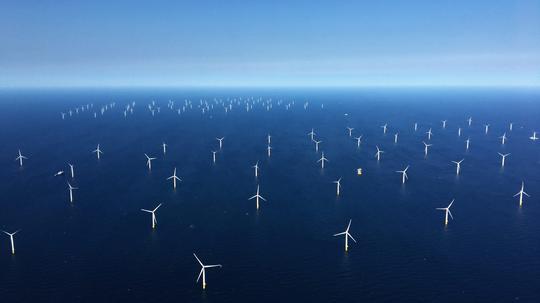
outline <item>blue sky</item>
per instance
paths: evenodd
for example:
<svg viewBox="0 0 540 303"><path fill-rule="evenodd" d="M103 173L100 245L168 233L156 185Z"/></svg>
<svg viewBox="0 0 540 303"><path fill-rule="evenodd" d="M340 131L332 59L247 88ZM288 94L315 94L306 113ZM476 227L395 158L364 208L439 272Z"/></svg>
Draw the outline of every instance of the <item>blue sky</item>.
<svg viewBox="0 0 540 303"><path fill-rule="evenodd" d="M0 86L337 86L436 86L445 85L490 86L540 86L540 1L459 1L155 1L97 1L3 1L0 5Z"/></svg>

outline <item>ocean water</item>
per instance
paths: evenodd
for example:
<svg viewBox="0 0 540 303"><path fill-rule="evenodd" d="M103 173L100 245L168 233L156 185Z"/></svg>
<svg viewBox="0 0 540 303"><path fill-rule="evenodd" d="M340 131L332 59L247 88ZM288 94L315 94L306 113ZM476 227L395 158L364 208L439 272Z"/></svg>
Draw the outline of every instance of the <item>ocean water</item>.
<svg viewBox="0 0 540 303"><path fill-rule="evenodd" d="M58 90L0 90L0 228L7 231L22 230L15 236L16 254L11 256L9 236L0 234L0 301L5 302L462 302L540 302L540 142L528 140L534 130L540 131L540 90L481 89L245 90L86 89ZM208 268L206 291L196 281L200 268L193 255L194 251L206 264L223 264L222 268ZM320 158L307 134L313 127L329 161L323 170L316 161ZM350 249L344 252L344 238L331 235L344 231L352 218ZM446 206L454 198L453 219L444 227L444 212L434 209ZM176 166L182 181L175 191L166 179ZM156 229L152 231L150 214L140 211L159 205ZM423 142L430 127L433 133L431 152L425 158ZM258 184L265 199L257 212L252 197ZM92 108L62 119L60 113L92 103ZM515 196L524 180L528 194L521 208ZM59 170L69 172L67 162L75 164L75 178L52 175ZM74 192L75 203L69 203L67 180L80 189ZM364 135L360 149L345 127L354 127L353 136ZM21 168L15 160L19 148L28 159ZM408 181L402 185L399 171L409 164ZM464 158L460 176L456 176L453 162ZM333 181L342 178L341 195L337 198ZM99 161L92 152L99 142L104 153ZM267 134L272 135L272 156L267 158ZM157 158L148 171L144 152ZM511 153L502 170L498 153ZM385 152L378 163L374 157L376 144ZM134 102L133 114L123 115L124 107ZM252 166L259 160L260 176L255 178ZM505 132L509 139L503 146L498 137ZM193 106L177 114L188 99ZM215 138L225 136L222 151ZM99 109L114 102L114 106L101 114ZM212 161L212 150L219 150L215 165ZM465 139L471 137L470 151L465 150ZM162 153L161 142L169 144L166 155ZM389 132L384 135L380 126L387 123ZM225 112L223 105L232 103L232 110ZM487 136L483 130L486 123L491 124ZM200 103L210 105L202 114ZM155 116L147 107L154 102ZM359 166L363 169L362 177L355 174ZM458 126L464 128L461 138L457 134ZM469 116L473 119L471 128L466 123ZM448 120L445 130L439 121ZM253 106L247 113L246 102Z"/></svg>

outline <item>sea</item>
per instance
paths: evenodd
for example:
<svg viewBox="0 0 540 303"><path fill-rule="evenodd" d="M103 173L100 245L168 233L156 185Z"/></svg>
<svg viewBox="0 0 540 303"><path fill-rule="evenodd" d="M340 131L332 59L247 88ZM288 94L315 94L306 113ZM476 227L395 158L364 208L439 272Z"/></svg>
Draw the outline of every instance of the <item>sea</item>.
<svg viewBox="0 0 540 303"><path fill-rule="evenodd" d="M531 140L534 131L540 131L540 90L532 88L414 88L5 88L0 91L0 229L15 233L15 255L11 252L10 236L0 233L0 302L540 302L540 141ZM201 269L194 253L207 265L219 264L223 267L205 269L206 289L197 278ZM351 219L349 247L345 252L343 232ZM445 226L443 209L451 202L452 217ZM151 214L140 210L156 208L157 228L152 228ZM170 179L175 167L181 181L175 190ZM258 185L263 198L257 211L254 198ZM320 143L319 152L308 134L312 129ZM515 196L524 182L523 206ZM407 181L403 184L400 171L409 165ZM73 202L69 201L68 181L75 188ZM25 157L22 167L15 159L20 151ZM102 153L99 161L93 152L99 143ZM149 171L145 154L155 158ZM379 162L375 157L377 145L383 152ZM341 179L340 196L336 195L336 180ZM510 153L503 168L500 154ZM458 176L455 161L464 159ZM432 144L426 157L423 142ZM321 168L321 152L329 161ZM253 165L258 162L259 177L255 177ZM75 165L72 179L68 163ZM222 149L216 138L224 137ZM272 150L268 157L268 134ZM360 147L354 137L362 136ZM386 135L381 126L387 124Z"/></svg>

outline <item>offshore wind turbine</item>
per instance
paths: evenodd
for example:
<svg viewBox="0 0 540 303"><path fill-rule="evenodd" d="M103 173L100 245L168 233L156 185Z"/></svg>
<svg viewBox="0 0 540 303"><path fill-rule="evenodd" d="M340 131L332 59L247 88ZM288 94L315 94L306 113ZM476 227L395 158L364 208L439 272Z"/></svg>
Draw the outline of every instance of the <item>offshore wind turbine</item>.
<svg viewBox="0 0 540 303"><path fill-rule="evenodd" d="M472 117L470 117L466 120L468 121L468 126L470 127L472 123Z"/></svg>
<svg viewBox="0 0 540 303"><path fill-rule="evenodd" d="M259 163L258 160L254 166L252 166L254 169L256 179L258 176L259 167L258 164Z"/></svg>
<svg viewBox="0 0 540 303"><path fill-rule="evenodd" d="M358 137L353 138L356 139L357 143L357 148L360 148L361 143L362 135Z"/></svg>
<svg viewBox="0 0 540 303"><path fill-rule="evenodd" d="M341 183L340 183L342 178L341 177L337 180L332 182L336 184L336 195L338 196L340 195Z"/></svg>
<svg viewBox="0 0 540 303"><path fill-rule="evenodd" d="M212 151L212 156L213 162L215 165L216 161L216 155L217 151Z"/></svg>
<svg viewBox="0 0 540 303"><path fill-rule="evenodd" d="M15 159L15 161L19 161L20 166L22 167L23 165L23 159L28 159L27 157L23 156L19 148L18 152L18 156Z"/></svg>
<svg viewBox="0 0 540 303"><path fill-rule="evenodd" d="M383 152L384 154L384 151L380 150L378 146L376 146L377 151L375 155L375 156L377 159L377 161L380 161L380 157Z"/></svg>
<svg viewBox="0 0 540 303"><path fill-rule="evenodd" d="M382 129L383 127L383 134L386 134L387 130L387 123L381 126Z"/></svg>
<svg viewBox="0 0 540 303"><path fill-rule="evenodd" d="M69 163L68 164L70 168L70 172L72 180L74 177L74 165Z"/></svg>
<svg viewBox="0 0 540 303"><path fill-rule="evenodd" d="M406 179L408 179L407 170L409 169L409 165L407 165L407 166L404 170L398 171L395 172L400 173L402 174L402 184L405 184Z"/></svg>
<svg viewBox="0 0 540 303"><path fill-rule="evenodd" d="M501 140L501 144L504 145L507 139L506 135L506 131L504 134L503 132L503 135L499 137Z"/></svg>
<svg viewBox="0 0 540 303"><path fill-rule="evenodd" d="M469 150L470 144L470 138L469 138L465 141L466 143L466 150Z"/></svg>
<svg viewBox="0 0 540 303"><path fill-rule="evenodd" d="M513 129L513 124L511 121L509 124L509 131L512 131Z"/></svg>
<svg viewBox="0 0 540 303"><path fill-rule="evenodd" d="M173 175L167 178L167 180L168 180L172 179L173 181L173 188L176 189L177 180L181 182L182 181L181 178L179 178L176 174L177 170L175 166L174 170Z"/></svg>
<svg viewBox="0 0 540 303"><path fill-rule="evenodd" d="M444 210L445 212L445 226L448 225L448 217L450 214L450 216L453 220L452 212L451 214L450 208L452 205L455 199L453 199L447 207L443 208L435 208L438 210Z"/></svg>
<svg viewBox="0 0 540 303"><path fill-rule="evenodd" d="M489 126L489 124L485 124L485 134L488 134L490 124Z"/></svg>
<svg viewBox="0 0 540 303"><path fill-rule="evenodd" d="M422 141L425 146L424 151L426 157L428 154L428 149L431 145L432 147L432 144L428 144L423 141Z"/></svg>
<svg viewBox="0 0 540 303"><path fill-rule="evenodd" d="M356 241L349 232L352 221L352 219L350 219L350 220L347 227L345 231L340 233L335 234L332 236L336 236L345 235L345 250L347 253L348 249L348 240L349 236L356 244Z"/></svg>
<svg viewBox="0 0 540 303"><path fill-rule="evenodd" d="M166 150L168 145L164 142L163 141L162 146L163 154L165 155L166 154Z"/></svg>
<svg viewBox="0 0 540 303"><path fill-rule="evenodd" d="M142 209L141 210L141 211L151 213L152 227L154 230L157 223L157 219L156 218L155 213L162 204L161 202L159 205L152 210Z"/></svg>
<svg viewBox="0 0 540 303"><path fill-rule="evenodd" d="M347 127L349 135L349 137L352 137L352 132L354 129L355 128Z"/></svg>
<svg viewBox="0 0 540 303"><path fill-rule="evenodd" d="M524 191L524 183L522 180L522 185L520 191L513 196L515 197L519 195L519 206L521 207L523 203L523 195L530 197L530 195Z"/></svg>
<svg viewBox="0 0 540 303"><path fill-rule="evenodd" d="M418 128L418 124L416 121L414 124L414 131L416 132Z"/></svg>
<svg viewBox="0 0 540 303"><path fill-rule="evenodd" d="M323 142L321 141L313 140L313 141L315 144L315 149L317 153L319 150L319 144Z"/></svg>
<svg viewBox="0 0 540 303"><path fill-rule="evenodd" d="M270 157L271 157L271 152L272 148L269 144L267 147L267 156Z"/></svg>
<svg viewBox="0 0 540 303"><path fill-rule="evenodd" d="M311 130L307 135L310 136L311 140L314 141L314 136L316 133L315 134L313 127Z"/></svg>
<svg viewBox="0 0 540 303"><path fill-rule="evenodd" d="M95 153L96 153L98 161L100 159L100 155L104 153L100 150L100 144L98 144L96 149L92 152Z"/></svg>
<svg viewBox="0 0 540 303"><path fill-rule="evenodd" d="M267 136L267 144L270 145L271 143L271 136L269 133Z"/></svg>
<svg viewBox="0 0 540 303"><path fill-rule="evenodd" d="M152 167L151 165L151 161L157 159L154 157L149 157L146 153L144 154L147 159L147 162L146 163L149 169L150 171Z"/></svg>
<svg viewBox="0 0 540 303"><path fill-rule="evenodd" d="M450 161L456 164L456 175L459 175L460 171L460 167L461 163L465 160L463 159L459 161Z"/></svg>
<svg viewBox="0 0 540 303"><path fill-rule="evenodd" d="M256 194L248 199L249 200L256 199L256 208L258 211L260 203L259 202L260 199L264 201L268 201L265 198L260 195L259 186L258 184L257 187Z"/></svg>
<svg viewBox="0 0 540 303"><path fill-rule="evenodd" d="M395 133L394 136L394 143L397 144L398 140L398 134L400 133Z"/></svg>
<svg viewBox="0 0 540 303"><path fill-rule="evenodd" d="M77 190L78 189L77 187L73 187L69 182L67 182L69 191L70 202L73 203L73 190Z"/></svg>
<svg viewBox="0 0 540 303"><path fill-rule="evenodd" d="M458 137L461 137L462 129L460 126L458 129Z"/></svg>
<svg viewBox="0 0 540 303"><path fill-rule="evenodd" d="M536 131L534 131L532 136L528 138L534 141L538 140L539 139L536 134Z"/></svg>
<svg viewBox="0 0 540 303"><path fill-rule="evenodd" d="M224 137L220 137L222 138L217 138L215 139L219 141L219 148L222 149L222 148Z"/></svg>
<svg viewBox="0 0 540 303"><path fill-rule="evenodd" d="M15 254L14 235L18 233L21 230L18 230L12 233L9 233L5 231L1 231L3 232L10 237L11 246L11 250L13 255Z"/></svg>
<svg viewBox="0 0 540 303"><path fill-rule="evenodd" d="M501 161L501 167L504 167L505 165L505 158L511 154L509 153L506 154L498 153L502 158Z"/></svg>
<svg viewBox="0 0 540 303"><path fill-rule="evenodd" d="M428 140L431 140L432 133L432 129L430 128L426 133L428 136Z"/></svg>
<svg viewBox="0 0 540 303"><path fill-rule="evenodd" d="M218 267L222 267L222 265L221 264L211 265L204 265L200 259L199 259L195 253L193 253L194 257L196 258L198 262L201 266L201 270L199 274L197 280L197 284L200 279L202 274L202 285L203 291L206 287L206 269L209 268Z"/></svg>
<svg viewBox="0 0 540 303"><path fill-rule="evenodd" d="M445 130L446 126L447 120L441 120L443 130L444 128Z"/></svg>
<svg viewBox="0 0 540 303"><path fill-rule="evenodd" d="M328 160L329 159L325 158L324 153L323 151L321 157L317 162L321 162L321 169L324 169L324 165L325 161L328 162Z"/></svg>

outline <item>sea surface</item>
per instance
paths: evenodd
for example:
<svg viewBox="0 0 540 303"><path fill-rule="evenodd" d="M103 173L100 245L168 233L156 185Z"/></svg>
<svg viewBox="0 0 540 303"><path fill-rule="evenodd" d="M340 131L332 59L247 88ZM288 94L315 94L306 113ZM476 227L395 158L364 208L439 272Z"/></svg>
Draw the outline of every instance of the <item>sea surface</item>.
<svg viewBox="0 0 540 303"><path fill-rule="evenodd" d="M8 235L0 234L0 302L540 302L540 141L529 140L534 130L540 131L540 90L528 89L380 89L0 89L0 228L10 232L21 229L15 236L16 253L12 256ZM193 252L207 264L220 264L224 267L207 269L207 289L196 282L200 269ZM357 242L349 241L349 252L344 251L344 238L332 235L343 231L352 219L350 232ZM519 191L523 180L528 194L521 208L514 194ZM151 216L140 209L152 209L159 204L156 229L152 230ZM454 219L445 227L443 210L454 198L451 209ZM258 212L252 199L258 185L264 199ZM174 191L169 178L175 167L182 181ZM321 143L319 153L307 134L313 129ZM433 133L428 156L423 153L429 127ZM74 191L74 202L70 204L67 181L80 189ZM20 168L15 158L19 149L28 158ZM408 181L402 185L400 171L409 164ZM346 128L353 127L353 136L363 135L360 149ZM329 161L322 170L318 161L322 150ZM150 172L146 166L145 153L155 158ZM375 160L376 145L385 150L379 163ZM498 153L511 153L502 169ZM92 152L99 143L103 153L99 161ZM461 173L457 177L453 161L462 160ZM272 154L267 156L267 134L271 135ZM69 176L68 162L75 165L75 179ZM260 175L256 179L252 166L259 161ZM342 178L340 197L333 181ZM215 137L225 137L221 151ZM508 141L502 146L500 137L505 131ZM465 149L465 139L470 138L470 150ZM386 136L380 126L388 123ZM216 151L216 163L212 163L212 151ZM394 133L399 132L398 143L394 143ZM163 155L162 142L169 144ZM61 169L64 176L52 176ZM485 135L484 124L491 124ZM464 129L458 138L458 126Z"/></svg>

